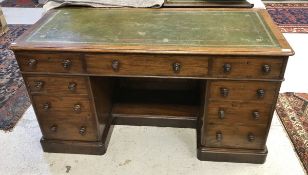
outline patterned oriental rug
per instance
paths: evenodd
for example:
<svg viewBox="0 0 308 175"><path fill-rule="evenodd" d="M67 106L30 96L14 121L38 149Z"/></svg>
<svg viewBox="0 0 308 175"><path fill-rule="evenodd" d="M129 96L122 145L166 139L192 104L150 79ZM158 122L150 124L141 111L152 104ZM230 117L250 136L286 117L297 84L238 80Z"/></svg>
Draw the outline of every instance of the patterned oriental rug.
<svg viewBox="0 0 308 175"><path fill-rule="evenodd" d="M308 94L298 93L282 93L284 94L279 94L279 96L276 107L276 111L290 138L301 161L307 173L308 173Z"/></svg>
<svg viewBox="0 0 308 175"><path fill-rule="evenodd" d="M22 78L14 55L12 51L8 49L9 44L12 42L26 30L28 29L30 25L9 25L9 31L4 35L0 37L0 130L4 130L7 131L12 129L21 117L31 104Z"/></svg>
<svg viewBox="0 0 308 175"><path fill-rule="evenodd" d="M4 1L0 3L0 6L5 7L23 7L32 8L40 7L44 6L40 4L39 5L38 0L4 0Z"/></svg>
<svg viewBox="0 0 308 175"><path fill-rule="evenodd" d="M308 33L308 3L266 3L265 1L265 4L266 8L274 21L279 27L281 31L281 32L288 33Z"/></svg>

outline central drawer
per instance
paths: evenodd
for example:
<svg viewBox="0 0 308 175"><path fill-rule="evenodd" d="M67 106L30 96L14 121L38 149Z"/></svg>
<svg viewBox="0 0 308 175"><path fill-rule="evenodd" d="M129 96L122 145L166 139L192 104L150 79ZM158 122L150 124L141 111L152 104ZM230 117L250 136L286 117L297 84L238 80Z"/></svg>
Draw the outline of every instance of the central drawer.
<svg viewBox="0 0 308 175"><path fill-rule="evenodd" d="M168 76L191 77L204 77L208 75L208 58L203 56L181 56L159 55L138 55L128 54L124 55L108 54L94 54L92 55L85 55L87 73L94 74L115 76L124 75L147 76Z"/></svg>

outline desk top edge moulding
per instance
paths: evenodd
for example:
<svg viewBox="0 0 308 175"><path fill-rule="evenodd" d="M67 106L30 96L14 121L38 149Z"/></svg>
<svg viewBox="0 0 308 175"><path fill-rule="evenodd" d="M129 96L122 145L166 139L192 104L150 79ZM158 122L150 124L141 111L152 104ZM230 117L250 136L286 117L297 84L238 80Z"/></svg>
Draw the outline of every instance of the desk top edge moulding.
<svg viewBox="0 0 308 175"><path fill-rule="evenodd" d="M12 44L12 49L17 50L25 50L29 49L46 50L53 49L66 50L73 46L76 51L98 52L96 51L113 52L146 52L152 53L156 52L175 53L210 54L222 54L231 53L242 54L283 55L288 56L294 53L265 10L245 9L180 9L113 9L103 10L90 8L86 11L77 9L67 9L53 10L49 12L31 29ZM89 13L97 18L88 19L85 13ZM104 28L110 31L98 30L98 28ZM137 24L142 23L142 27ZM192 26L188 29L186 26ZM156 34L155 31L161 31Z"/></svg>
<svg viewBox="0 0 308 175"><path fill-rule="evenodd" d="M268 152L266 142L281 84L283 80L288 59L294 52L272 20L266 10L225 8L172 8L150 9L123 8L119 9L63 8L50 11L10 46L14 52L24 80L42 133L41 144L44 151L54 153L68 153L102 155L106 152L114 125L127 125L190 128L196 129L197 155L198 160L255 163L264 163Z"/></svg>

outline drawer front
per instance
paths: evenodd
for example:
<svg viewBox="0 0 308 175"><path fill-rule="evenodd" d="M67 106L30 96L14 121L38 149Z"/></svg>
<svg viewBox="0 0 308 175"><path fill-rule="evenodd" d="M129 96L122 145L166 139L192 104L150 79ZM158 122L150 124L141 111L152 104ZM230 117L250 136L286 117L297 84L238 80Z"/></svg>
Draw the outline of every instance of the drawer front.
<svg viewBox="0 0 308 175"><path fill-rule="evenodd" d="M87 79L82 77L78 77L68 76L67 77L61 76L31 76L25 76L24 78L30 93L34 94L34 93L55 94L59 94L68 95L72 94L77 95L87 95L88 93Z"/></svg>
<svg viewBox="0 0 308 175"><path fill-rule="evenodd" d="M41 126L44 137L50 139L75 140L83 140L92 141L97 140L97 133L95 123L94 113L91 111L90 102L88 98L71 97L53 96L40 96L36 95L32 97L34 107L36 111L37 117Z"/></svg>
<svg viewBox="0 0 308 175"><path fill-rule="evenodd" d="M92 112L90 105L90 102L88 98L73 97L57 96L40 96L36 95L32 97L34 104L35 108L39 115L41 114L46 115L63 115L63 114L71 116L71 115L86 116L90 115Z"/></svg>
<svg viewBox="0 0 308 175"><path fill-rule="evenodd" d="M205 146L209 147L213 147L234 148L257 149L263 149L265 144L266 132L266 125L243 126L239 125L228 126L224 125L208 125L206 132L205 138Z"/></svg>
<svg viewBox="0 0 308 175"><path fill-rule="evenodd" d="M168 76L191 77L203 77L208 75L208 58L199 56L182 56L146 55L121 55L103 54L101 55L87 55L85 56L87 72L91 74L114 75L124 75L147 76Z"/></svg>
<svg viewBox="0 0 308 175"><path fill-rule="evenodd" d="M64 115L55 116L47 115L49 116L41 115L39 117L38 115L40 126L41 124L42 135L43 133L44 138L49 139L71 140L86 141L96 141L98 140L98 136L96 128L94 121L90 120L86 120L85 118L76 118L76 116Z"/></svg>
<svg viewBox="0 0 308 175"><path fill-rule="evenodd" d="M268 124L268 122L272 117L272 104L268 104L252 102L236 102L217 101L213 100L215 101L209 101L207 114L207 118L208 124L224 124L228 125L239 124L253 124L251 125L258 124Z"/></svg>
<svg viewBox="0 0 308 175"><path fill-rule="evenodd" d="M250 78L271 79L275 79L282 78L283 64L284 59L278 58L268 58L264 59L260 58L213 58L213 66L212 73L213 77L226 78Z"/></svg>
<svg viewBox="0 0 308 175"><path fill-rule="evenodd" d="M76 54L58 53L60 54L18 54L16 55L21 71L26 72L31 72L62 73L82 73L83 71L83 67L80 55Z"/></svg>
<svg viewBox="0 0 308 175"><path fill-rule="evenodd" d="M273 103L274 99L274 98L279 91L280 83L281 82L271 82L251 81L214 81L210 82L210 88L209 99L218 100L233 100L256 101L264 103Z"/></svg>

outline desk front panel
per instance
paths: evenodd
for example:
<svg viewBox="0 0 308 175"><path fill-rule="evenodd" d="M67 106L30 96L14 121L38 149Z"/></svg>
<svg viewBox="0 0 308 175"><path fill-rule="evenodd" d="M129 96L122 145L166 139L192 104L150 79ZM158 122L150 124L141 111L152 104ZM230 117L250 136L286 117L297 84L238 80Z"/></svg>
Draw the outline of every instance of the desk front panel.
<svg viewBox="0 0 308 175"><path fill-rule="evenodd" d="M208 62L209 60L207 56L188 56L158 55L140 55L128 54L124 55L108 54L102 54L90 55L86 54L85 57L86 68L86 72L90 74L103 75L119 76L123 75L130 76L152 76L187 77L208 77Z"/></svg>

